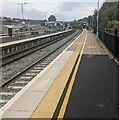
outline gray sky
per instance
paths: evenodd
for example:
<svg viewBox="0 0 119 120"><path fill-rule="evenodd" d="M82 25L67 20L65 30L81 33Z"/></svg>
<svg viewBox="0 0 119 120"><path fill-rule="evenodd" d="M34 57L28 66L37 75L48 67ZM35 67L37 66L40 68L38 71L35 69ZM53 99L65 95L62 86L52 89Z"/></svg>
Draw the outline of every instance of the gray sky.
<svg viewBox="0 0 119 120"><path fill-rule="evenodd" d="M14 17L21 18L21 7L16 3L22 3L26 2L29 4L24 5L24 18L31 19L44 19L45 17L45 16L44 12L48 12L47 14L47 18L52 14L56 16L57 20L69 20L80 19L86 16L91 15L92 15L94 11L97 7L97 1L99 0L0 0L0 7L1 11L0 12L0 16ZM101 7L102 3L106 0L100 0L100 5Z"/></svg>

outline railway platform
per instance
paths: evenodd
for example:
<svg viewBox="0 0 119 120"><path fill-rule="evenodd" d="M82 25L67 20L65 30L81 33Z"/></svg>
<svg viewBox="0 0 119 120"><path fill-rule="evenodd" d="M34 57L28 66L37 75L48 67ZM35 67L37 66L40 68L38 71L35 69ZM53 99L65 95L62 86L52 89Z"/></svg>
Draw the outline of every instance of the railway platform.
<svg viewBox="0 0 119 120"><path fill-rule="evenodd" d="M27 119L40 118L51 118L49 119L56 118L96 118L94 119L101 118L117 118L118 112L117 108L118 100L117 88L118 82L118 73L119 69L118 65L105 47L96 37L91 31L83 30L83 31L68 48L67 48L52 62L27 85L9 102L6 106L1 109L1 119L12 118L23 118Z"/></svg>

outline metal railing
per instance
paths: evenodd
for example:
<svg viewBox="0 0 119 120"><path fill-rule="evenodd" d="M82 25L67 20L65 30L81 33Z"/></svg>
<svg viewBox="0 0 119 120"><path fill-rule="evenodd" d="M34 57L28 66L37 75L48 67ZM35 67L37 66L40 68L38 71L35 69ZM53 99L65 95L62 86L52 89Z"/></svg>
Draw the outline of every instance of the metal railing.
<svg viewBox="0 0 119 120"><path fill-rule="evenodd" d="M106 46L109 50L114 56L115 57L119 59L119 31L115 29L116 30L112 29L107 29L109 30L105 29L99 29L99 37L101 40Z"/></svg>

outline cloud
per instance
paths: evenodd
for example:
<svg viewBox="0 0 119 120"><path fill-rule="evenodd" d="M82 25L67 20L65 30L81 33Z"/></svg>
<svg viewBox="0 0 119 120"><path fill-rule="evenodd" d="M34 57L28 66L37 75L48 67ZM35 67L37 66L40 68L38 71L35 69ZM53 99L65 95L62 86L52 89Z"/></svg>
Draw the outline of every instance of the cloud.
<svg viewBox="0 0 119 120"><path fill-rule="evenodd" d="M66 2L62 4L61 10L63 11L70 12L71 11L75 11L76 13L76 9L78 11L79 10L84 11L84 10L89 12L90 11L94 11L92 10L96 9L97 5L96 3L92 2L93 3L89 2L90 3L86 2L88 3L82 2L70 2L66 3Z"/></svg>
<svg viewBox="0 0 119 120"><path fill-rule="evenodd" d="M52 14L56 16L58 20L70 20L79 19L89 15L93 13L97 6L97 2L81 2L86 0L77 0L80 2L76 2L70 1L72 2L67 2L71 0L64 0L65 2L61 2L62 0L56 0L58 1L51 0L47 2L46 2L47 0L42 1L42 0L24 0L25 1L19 0L8 0L10 1L6 0L7 1L0 0L1 2L0 2L2 7L1 8L2 12L1 16L17 17L21 18L21 6L20 6L16 3L21 2L28 2L28 4L24 5L24 18L33 19L44 19L45 15L43 12L48 12L47 14L47 18ZM89 1L93 1L95 0L91 0ZM43 2L40 2L41 1Z"/></svg>
<svg viewBox="0 0 119 120"><path fill-rule="evenodd" d="M81 3L79 2L63 2L61 7L60 5L60 9L63 11L71 11L75 9L80 7Z"/></svg>
<svg viewBox="0 0 119 120"><path fill-rule="evenodd" d="M26 18L31 19L33 18L39 20L40 19L44 19L44 12L43 14L40 10L32 9L28 9L30 10L26 10L25 13Z"/></svg>
<svg viewBox="0 0 119 120"><path fill-rule="evenodd" d="M3 3L10 2L17 2L15 1L20 2L49 2L54 3L58 2L56 3L61 2L98 2L95 0L0 0L0 2L5 2ZM99 0L100 2L104 2L106 0ZM110 1L115 1L113 0L107 0Z"/></svg>
<svg viewBox="0 0 119 120"><path fill-rule="evenodd" d="M13 6L15 5L11 3L7 3L5 4L1 4L1 11L2 15L0 16L10 16L8 17L14 16L19 17L20 13L20 9L19 6L15 6L17 5Z"/></svg>
<svg viewBox="0 0 119 120"><path fill-rule="evenodd" d="M59 19L64 18L65 20L69 20L80 19L84 17L89 16L91 13L92 15L97 6L97 3L95 2L90 3L92 2L87 3L89 2L85 3L86 2L65 2L63 3L59 6L59 11L57 12L57 16L60 16L58 17Z"/></svg>

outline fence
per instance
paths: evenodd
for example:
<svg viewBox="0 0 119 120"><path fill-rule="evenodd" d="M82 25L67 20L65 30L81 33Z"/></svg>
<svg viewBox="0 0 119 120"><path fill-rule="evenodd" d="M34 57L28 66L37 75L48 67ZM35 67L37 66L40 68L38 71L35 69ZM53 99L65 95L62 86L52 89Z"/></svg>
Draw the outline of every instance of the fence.
<svg viewBox="0 0 119 120"><path fill-rule="evenodd" d="M100 29L99 32L99 37L101 40L106 46L109 50L114 56L115 58L116 56L119 60L119 31L115 30L111 30L107 29L109 30L105 29Z"/></svg>

